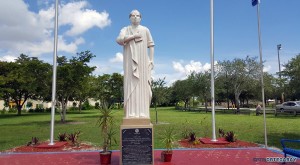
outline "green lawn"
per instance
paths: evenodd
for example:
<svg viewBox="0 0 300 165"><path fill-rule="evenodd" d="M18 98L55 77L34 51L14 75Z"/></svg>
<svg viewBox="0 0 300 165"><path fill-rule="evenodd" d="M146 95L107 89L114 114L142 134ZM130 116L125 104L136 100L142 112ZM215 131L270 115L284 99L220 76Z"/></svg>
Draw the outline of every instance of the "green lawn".
<svg viewBox="0 0 300 165"><path fill-rule="evenodd" d="M8 113L0 115L0 151L27 144L31 139L31 137L38 137L42 141L49 140L50 136L50 113L23 113L21 117L14 114L8 114ZM173 108L158 108L158 125L154 124L154 136L155 148L165 148L159 139L159 136L166 127L171 126L177 130L176 138L181 139L181 135L185 126L195 132L197 137L202 137L207 136L211 137L212 133L211 128L211 114L203 112L184 112L176 110ZM216 112L216 134L218 137L218 129L221 128L226 131L233 131L237 134L237 138L240 140L264 144L264 137L263 116L247 115L224 114L220 112ZM56 114L55 131L55 138L56 140L59 133L73 133L76 131L81 131L80 140L86 142L90 142L98 147L101 143L101 136L99 127L97 125L98 110L87 110L89 111L84 111L80 114L76 112L68 112L67 117L67 124L62 124L59 122L60 118L59 114ZM300 139L300 116L285 115L275 117L274 115L268 114L267 119L268 146L273 146L281 148L280 139L285 138L296 139ZM123 115L123 110L114 110L114 114L116 119L116 124L120 125ZM155 123L155 111L151 108L151 117L152 123ZM112 149L119 149L118 145L114 145ZM117 131L116 139L119 140L119 131Z"/></svg>

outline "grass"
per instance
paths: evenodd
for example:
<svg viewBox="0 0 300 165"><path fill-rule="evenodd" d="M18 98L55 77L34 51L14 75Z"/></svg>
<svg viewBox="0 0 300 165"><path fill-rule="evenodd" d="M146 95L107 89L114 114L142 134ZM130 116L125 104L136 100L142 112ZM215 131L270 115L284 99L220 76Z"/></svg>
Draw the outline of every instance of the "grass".
<svg viewBox="0 0 300 165"><path fill-rule="evenodd" d="M32 137L38 137L42 142L50 139L50 122L51 118L50 113L23 113L21 117L14 114L7 113L0 115L0 151L2 151L18 146L24 145L31 140ZM184 125L188 125L188 127L191 131L195 132L197 137L211 137L212 133L211 122L211 114L203 112L184 112L176 110L172 107L166 108L158 108L158 124L154 124L154 148L164 148L164 144L161 142L160 137L164 129L172 125L177 131L175 136L178 140L182 138L182 132L184 128ZM240 140L262 144L264 144L264 126L263 116L255 116L255 114L247 115L224 114L217 112L216 115L216 134L218 137L218 129L222 128L225 132L232 131L237 135L237 139ZM77 112L67 112L67 124L61 124L59 114L55 114L55 123L54 138L57 139L59 133L73 133L77 131L81 131L79 139L80 141L89 142L96 146L100 146L101 142L101 138L100 129L97 125L99 110L87 110L89 111L84 111L80 114ZM281 148L280 139L284 138L293 139L300 139L300 123L299 116L295 117L291 115L281 116L276 117L271 114L267 114L267 121L268 145ZM123 110L113 110L116 121L118 131L123 117ZM151 117L152 123L155 123L155 111L151 108ZM121 133L117 131L116 138L118 141ZM114 145L112 149L119 149L119 145Z"/></svg>

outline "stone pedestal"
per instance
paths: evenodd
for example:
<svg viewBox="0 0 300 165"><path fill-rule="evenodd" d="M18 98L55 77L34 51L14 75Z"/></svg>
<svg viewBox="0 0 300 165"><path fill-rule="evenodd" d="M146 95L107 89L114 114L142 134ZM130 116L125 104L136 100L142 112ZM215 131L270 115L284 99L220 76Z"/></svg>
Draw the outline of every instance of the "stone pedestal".
<svg viewBox="0 0 300 165"><path fill-rule="evenodd" d="M121 153L120 158L120 165L135 165L133 164L153 165L154 163L154 152L153 145L154 147L153 134L153 126L150 121L150 119L132 118L124 118L121 126L120 133L121 138L120 143L120 149Z"/></svg>

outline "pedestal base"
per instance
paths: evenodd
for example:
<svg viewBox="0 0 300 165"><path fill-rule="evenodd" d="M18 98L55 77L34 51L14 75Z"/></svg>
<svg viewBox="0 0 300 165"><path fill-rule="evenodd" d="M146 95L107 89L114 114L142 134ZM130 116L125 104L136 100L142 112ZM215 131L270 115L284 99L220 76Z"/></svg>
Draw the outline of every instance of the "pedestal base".
<svg viewBox="0 0 300 165"><path fill-rule="evenodd" d="M153 126L150 122L150 119L136 119L124 118L123 120L123 124L121 125L120 134L121 138L120 143L120 152L121 150L120 164L123 165L141 164L146 165L153 165L154 163L154 156L153 143L154 145L153 136Z"/></svg>
<svg viewBox="0 0 300 165"><path fill-rule="evenodd" d="M123 122L122 125L134 126L138 125L136 126L145 125L150 125L151 123L149 118L123 118Z"/></svg>

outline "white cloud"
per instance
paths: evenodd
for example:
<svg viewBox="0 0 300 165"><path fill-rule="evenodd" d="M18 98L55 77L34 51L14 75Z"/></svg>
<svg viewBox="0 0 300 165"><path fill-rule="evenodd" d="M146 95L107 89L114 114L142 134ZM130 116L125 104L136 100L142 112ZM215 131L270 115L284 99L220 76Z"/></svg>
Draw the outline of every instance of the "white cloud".
<svg viewBox="0 0 300 165"><path fill-rule="evenodd" d="M182 73L186 72L185 71L185 70L181 63L179 62L173 61L172 64L173 62L173 67L175 71Z"/></svg>
<svg viewBox="0 0 300 165"><path fill-rule="evenodd" d="M10 55L5 55L7 56L0 57L0 61L14 62L14 61L18 58Z"/></svg>
<svg viewBox="0 0 300 165"><path fill-rule="evenodd" d="M96 70L95 68L94 74L99 75L101 75L108 72L109 70L109 68L108 67L103 65L104 66L100 65L96 65Z"/></svg>
<svg viewBox="0 0 300 165"><path fill-rule="evenodd" d="M169 86L173 83L178 80L182 80L184 79L193 72L202 72L207 71L211 69L210 66L212 66L208 63L205 63L203 66L201 62L192 60L188 63L182 60L179 61L174 61L172 62L173 68L175 71L175 73L167 74L161 74L159 73L154 76L157 77L166 77L166 81L168 86Z"/></svg>
<svg viewBox="0 0 300 165"><path fill-rule="evenodd" d="M105 11L104 11L100 13L94 10L86 9L88 2L86 1L81 1L77 2L69 3L61 6L61 11L60 24L63 25L71 25L71 29L66 32L67 35L74 36L79 35L83 33L91 28L95 26L102 29L107 26L111 25L111 21L109 18L109 14Z"/></svg>
<svg viewBox="0 0 300 165"><path fill-rule="evenodd" d="M1 1L0 4L0 34L1 38L0 41L3 42L3 41L10 42L19 42L40 40L44 37L43 31L44 27L39 24L38 15L28 10L28 6L22 1L18 0L12 0L8 1Z"/></svg>
<svg viewBox="0 0 300 165"><path fill-rule="evenodd" d="M264 66L263 71L264 72L270 72L272 67L269 65L268 66Z"/></svg>
<svg viewBox="0 0 300 165"><path fill-rule="evenodd" d="M173 64L173 69L178 72L184 75L188 75L193 72L200 72L207 71L209 70L211 65L207 63L203 65L202 66L201 62L196 62L198 61L191 60L190 63L184 65L183 63L185 62L182 61L178 62L174 61L172 62Z"/></svg>
<svg viewBox="0 0 300 165"><path fill-rule="evenodd" d="M45 53L49 53L53 52L53 38L48 38L39 42L17 42L13 44L10 45L10 49L11 49L13 53L18 55L21 53L27 54L33 56L38 56ZM79 45L85 42L83 38L78 38L73 41L69 43L62 37L64 36L58 36L58 51L62 51L70 53L76 53L78 46Z"/></svg>
<svg viewBox="0 0 300 165"><path fill-rule="evenodd" d="M92 60L94 61L91 61L89 65L91 66L95 66L97 67L93 73L93 74L98 75L107 74L118 73L122 74L124 73L123 70L123 65L118 62L119 63L115 63L113 64L106 62L109 60L100 60L102 61L96 60Z"/></svg>
<svg viewBox="0 0 300 165"><path fill-rule="evenodd" d="M112 63L119 63L123 62L123 54L119 52L117 53L116 53L115 57L110 59L109 61Z"/></svg>
<svg viewBox="0 0 300 165"><path fill-rule="evenodd" d="M211 68L211 64L207 63L205 63L203 67L203 70L206 71L210 70ZM214 66L218 63L216 61Z"/></svg>
<svg viewBox="0 0 300 165"><path fill-rule="evenodd" d="M53 39L54 13L54 5L49 6L49 1L44 2L40 1L36 2L39 7L45 6L36 13L29 10L28 4L21 0L11 0L7 1L0 1L0 58L11 54L18 55L22 53L32 56L38 56L44 54L53 52ZM76 53L79 45L84 44L86 40L79 35L94 27L103 28L110 25L111 22L109 18L109 14L105 12L100 13L94 10L87 9L88 3L84 0L79 2L70 2L60 6L59 17L59 26L64 28L59 28L58 47L58 51L61 51L69 53ZM72 37L67 37L66 34L74 36Z"/></svg>
<svg viewBox="0 0 300 165"><path fill-rule="evenodd" d="M191 60L189 65L188 63L185 67L185 70L190 73L194 71L197 72L201 71L202 70L202 66L201 62L196 62L192 60L192 62Z"/></svg>

